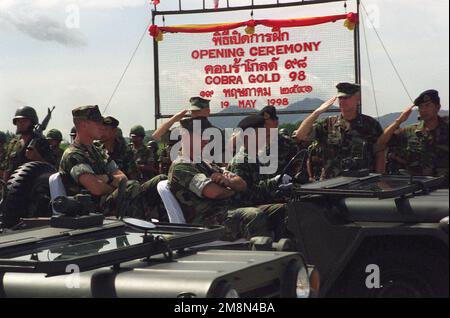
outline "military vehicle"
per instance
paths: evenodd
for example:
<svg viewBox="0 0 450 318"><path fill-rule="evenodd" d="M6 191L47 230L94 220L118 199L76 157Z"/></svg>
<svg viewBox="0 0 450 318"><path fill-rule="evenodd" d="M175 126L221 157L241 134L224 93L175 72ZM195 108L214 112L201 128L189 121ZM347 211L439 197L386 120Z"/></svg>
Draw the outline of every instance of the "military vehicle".
<svg viewBox="0 0 450 318"><path fill-rule="evenodd" d="M208 229L191 225L155 224L135 219L113 220L103 220L103 216L93 214L82 217L54 217L50 220L38 220L28 221L31 228L0 235L0 297L70 297L145 298L217 298L282 297L293 298L310 296L310 289L308 269L299 253L271 251L243 250L207 245L218 240L223 233L222 227Z"/></svg>
<svg viewBox="0 0 450 318"><path fill-rule="evenodd" d="M187 295L198 297L213 297L225 295L216 292L218 282L234 288L241 297L258 296L274 296L289 297L316 294L321 297L448 297L449 244L448 239L449 189L441 189L444 178L382 175L370 174L356 163L342 177L314 183L280 186L280 194L288 197L288 227L293 236L291 241L280 241L277 245L281 251L294 242L294 248L298 253L250 251L251 241L236 246L231 250L228 244L219 250L208 247L199 249L193 246L214 241L220 237L220 229L205 229L194 225L160 224L150 231L152 244L145 241L146 235L119 221L107 220L104 224L85 229L69 229L71 225L58 223L59 218L52 218L55 227L47 226L40 229L18 231L0 236L0 269L3 273L0 296L84 296L183 297ZM67 266L76 263L80 268L82 281L86 286L83 290L68 290L63 286L68 276L64 272ZM256 238L252 245L269 248L273 245L269 238ZM161 239L169 244L172 257L162 256L159 247ZM305 264L314 264L316 269L308 282ZM298 154L282 172L287 174L298 158ZM138 282L147 281L149 285L139 287L142 292L135 290ZM184 276L184 270L192 270L200 274ZM121 250L124 246L132 249L131 255ZM265 265L270 274L261 275ZM94 291L87 286L97 282ZM42 183L36 182L37 188L45 188ZM287 285L290 292L282 292ZM152 280L165 283L152 284ZM304 287L311 281L313 286ZM50 172L44 169L44 176ZM160 286L170 286L167 290ZM148 253L155 256L148 258Z"/></svg>
<svg viewBox="0 0 450 318"><path fill-rule="evenodd" d="M388 175L370 174L358 160L354 160L342 177L309 184L294 184L285 189L290 199L288 206L288 228L295 238L296 248L305 257L307 262L315 265L321 276L320 297L449 297L449 291L449 190L444 177L422 177L402 175ZM287 172L301 156L301 151L285 169L283 173Z"/></svg>

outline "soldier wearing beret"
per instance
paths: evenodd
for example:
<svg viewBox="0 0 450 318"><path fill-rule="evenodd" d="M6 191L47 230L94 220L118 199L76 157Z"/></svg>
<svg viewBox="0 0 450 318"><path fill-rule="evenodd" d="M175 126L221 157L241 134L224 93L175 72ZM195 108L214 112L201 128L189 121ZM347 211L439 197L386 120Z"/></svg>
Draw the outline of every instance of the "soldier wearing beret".
<svg viewBox="0 0 450 318"><path fill-rule="evenodd" d="M53 165L55 164L55 158L48 142L43 136L39 136L34 133L34 128L39 122L37 114L34 108L27 106L18 108L13 119L13 123L17 128L16 137L11 140L7 148L5 169L3 178L5 181L9 179L12 173L20 166L31 161L40 161L47 162Z"/></svg>
<svg viewBox="0 0 450 318"><path fill-rule="evenodd" d="M52 130L49 130L46 136L47 139L50 145L51 150L52 150L55 157L56 163L56 167L58 167L62 157L63 151L60 147L60 146L62 139L62 134L59 130L55 129L50 129Z"/></svg>
<svg viewBox="0 0 450 318"><path fill-rule="evenodd" d="M103 131L103 118L97 105L93 106L84 106L77 108L72 111L74 123L77 130L77 135L74 142L65 151L62 158L59 171L68 196L79 194L85 189L91 194L98 205L99 210L106 215L118 215L122 213L128 216L144 219L149 219L159 216L151 215L151 208L162 203L156 189L156 184L164 178L155 178L142 185L135 181L130 181L113 160L100 148L94 145L94 140L100 139ZM127 203L127 211L119 211L120 207L118 202L119 192L118 188L123 180L127 181L126 190L122 199L121 203Z"/></svg>
<svg viewBox="0 0 450 318"><path fill-rule="evenodd" d="M298 142L316 141L323 146L325 160L321 179L326 179L336 177L341 175L343 170L342 163L343 159L359 157L363 157L367 158L367 167L371 171L384 172L384 153L377 145L377 141L383 132L381 126L378 121L371 117L366 115L360 114L358 110L361 100L359 85L350 83L339 83L336 87L338 92L336 96L325 102L303 121L297 131L296 137ZM318 121L320 115L326 112L334 103L337 98L339 102L340 115L336 116L331 116L325 119Z"/></svg>
<svg viewBox="0 0 450 318"><path fill-rule="evenodd" d="M408 107L389 127L387 127L378 142L381 147L387 147L385 146L400 148L399 159L404 163L405 167L410 174L417 175L442 176L446 177L446 183L448 188L449 160L449 127L448 122L438 115L441 107L440 99L438 91L434 90L427 90L419 95L412 106ZM401 128L399 126L407 120L417 105L421 119L418 123Z"/></svg>
<svg viewBox="0 0 450 318"><path fill-rule="evenodd" d="M202 140L202 132L213 125L205 118L199 119L183 119L180 126L188 131L188 136L184 136L182 154L172 163L169 173L169 187L181 206L187 223L202 224L207 226L220 224L225 226L226 233L224 239L229 240L234 240L241 237L250 238L254 236L265 236L270 234L266 216L260 209L252 207L243 208L243 203L232 199L245 190L245 182L239 177L226 171L222 171L217 165L203 161L200 154L194 154L193 145L195 141L201 142L201 150L209 141ZM194 125L200 126L200 132L194 131ZM188 137L189 145L185 142Z"/></svg>
<svg viewBox="0 0 450 318"><path fill-rule="evenodd" d="M119 127L119 121L112 116L104 117L103 124L103 132L100 140L100 144L104 149L110 158L118 165L119 169L125 173L129 180L137 180L138 174L133 152L129 148L124 138L120 135L118 125Z"/></svg>

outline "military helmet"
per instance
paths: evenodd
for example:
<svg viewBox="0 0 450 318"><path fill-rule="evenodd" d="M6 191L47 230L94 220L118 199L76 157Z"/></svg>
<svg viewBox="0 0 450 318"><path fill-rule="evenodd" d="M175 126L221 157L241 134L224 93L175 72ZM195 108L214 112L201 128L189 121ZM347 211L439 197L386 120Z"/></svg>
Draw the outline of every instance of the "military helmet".
<svg viewBox="0 0 450 318"><path fill-rule="evenodd" d="M25 106L18 108L13 119L13 124L16 125L16 120L19 119L23 118L30 119L33 125L37 125L39 122L39 120L36 112L35 109L29 106Z"/></svg>
<svg viewBox="0 0 450 318"><path fill-rule="evenodd" d="M135 125L137 126L133 126L130 131L130 136L132 137L134 136L145 137L145 131L144 127L140 125Z"/></svg>
<svg viewBox="0 0 450 318"><path fill-rule="evenodd" d="M47 139L51 139L61 141L62 139L62 134L59 130L55 129L51 129L46 135Z"/></svg>
<svg viewBox="0 0 450 318"><path fill-rule="evenodd" d="M158 148L158 142L154 140L150 140L147 145L148 147L153 148Z"/></svg>
<svg viewBox="0 0 450 318"><path fill-rule="evenodd" d="M285 128L283 128L279 130L279 132L281 135L290 136L289 131Z"/></svg>
<svg viewBox="0 0 450 318"><path fill-rule="evenodd" d="M5 133L0 131L0 144L2 144L6 143L7 139L7 137Z"/></svg>

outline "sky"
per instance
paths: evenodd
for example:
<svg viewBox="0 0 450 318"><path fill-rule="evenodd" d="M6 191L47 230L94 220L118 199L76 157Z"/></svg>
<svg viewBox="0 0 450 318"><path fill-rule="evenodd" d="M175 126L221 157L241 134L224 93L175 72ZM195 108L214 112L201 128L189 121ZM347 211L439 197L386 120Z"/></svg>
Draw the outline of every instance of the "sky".
<svg viewBox="0 0 450 318"><path fill-rule="evenodd" d="M0 131L13 131L12 118L17 108L26 105L34 106L42 120L48 107L56 106L49 128L59 128L67 138L72 125L71 110L77 106L97 103L103 111L123 71L151 19L151 7L148 0L0 0ZM434 88L440 91L443 109L448 109L449 93L449 1L442 0L362 0L366 7L406 86L413 98L426 89ZM141 124L147 129L154 129L153 41L146 33L132 62L106 113L119 119L126 135L133 124ZM362 35L362 75L364 112L370 115L383 114L400 111L411 104L371 26L367 25L365 29L373 72L378 111L375 107L366 54L366 46ZM263 10L255 12L255 19L278 18L334 14L343 12L343 3L297 7L286 10ZM166 16L165 25L193 23L212 23L248 20L251 13L243 11L230 13L218 13L203 15ZM178 0L161 0L160 10L177 9ZM183 0L184 9L201 7L202 0ZM250 0L230 0L230 5L249 4ZM273 3L277 0L255 0L255 4ZM350 12L354 9L353 1L348 1ZM213 0L206 0L208 6L212 6ZM159 16L157 24L163 24Z"/></svg>

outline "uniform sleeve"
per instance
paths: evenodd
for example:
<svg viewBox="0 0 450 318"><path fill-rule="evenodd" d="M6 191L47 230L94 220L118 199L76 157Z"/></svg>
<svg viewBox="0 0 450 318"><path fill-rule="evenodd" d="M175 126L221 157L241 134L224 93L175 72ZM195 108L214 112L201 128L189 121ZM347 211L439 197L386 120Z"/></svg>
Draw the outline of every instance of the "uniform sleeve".
<svg viewBox="0 0 450 318"><path fill-rule="evenodd" d="M179 186L184 189L189 190L197 195L198 197L203 198L202 194L205 187L213 181L210 178L196 168L194 165L190 164L179 163L174 165L172 171L170 179L170 183L175 183Z"/></svg>
<svg viewBox="0 0 450 318"><path fill-rule="evenodd" d="M79 185L79 179L81 175L86 174L94 174L93 168L91 166L89 160L85 156L80 153L76 152L72 152L68 149L63 155L60 165L60 172L61 172L68 176L70 175L75 182Z"/></svg>
<svg viewBox="0 0 450 318"><path fill-rule="evenodd" d="M324 120L317 121L313 126L312 132L311 132L310 136L310 140L318 140L319 142L323 142L327 134L326 129L327 131L327 119L322 119Z"/></svg>

